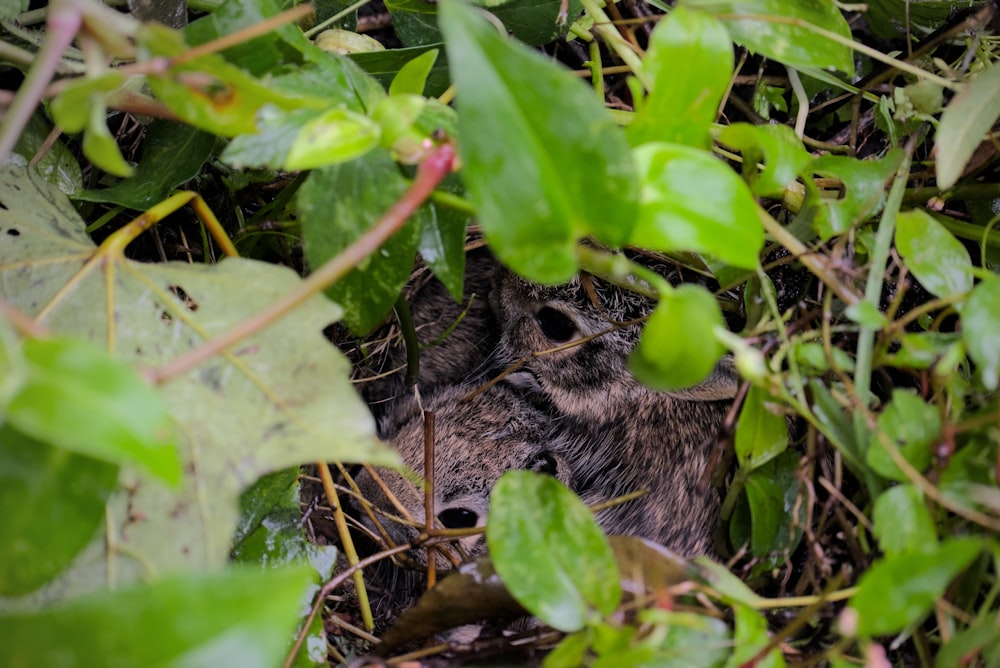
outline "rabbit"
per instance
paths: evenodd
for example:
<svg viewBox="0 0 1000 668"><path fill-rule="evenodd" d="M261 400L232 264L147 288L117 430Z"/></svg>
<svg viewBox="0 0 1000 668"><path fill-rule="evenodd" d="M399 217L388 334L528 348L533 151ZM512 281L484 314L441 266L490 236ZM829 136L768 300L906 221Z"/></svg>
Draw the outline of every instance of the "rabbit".
<svg viewBox="0 0 1000 668"><path fill-rule="evenodd" d="M429 393L438 387L463 382L475 372L492 353L496 345L500 329L488 300L488 296L498 264L486 247L479 247L467 252L463 299L462 303L457 303L441 282L422 266L415 270L404 292L421 348L417 386L422 393ZM384 418L396 414L393 405L399 401L409 401L412 393L405 383L407 358L406 349L398 326L393 322L367 340L383 342L357 366L358 386L363 399L368 403L381 430L379 436L390 439L401 424Z"/></svg>
<svg viewBox="0 0 1000 668"><path fill-rule="evenodd" d="M436 526L447 528L484 527L488 515L490 491L502 474L511 469L531 470L554 476L569 487L573 488L573 475L563 455L571 446L557 426L558 420L522 396L514 386L502 383L465 401L473 387L461 385L446 386L425 399L425 408L435 414L434 507ZM414 401L399 404L383 419L400 425L392 442L406 465L422 476L424 468L424 421L419 408ZM418 525L424 524L424 492L397 471L379 471L380 477ZM387 513L398 516L398 511L371 476L364 471L355 478L363 497ZM422 529L384 519L380 521L395 544L412 542ZM486 550L482 534L463 538L459 541L466 555L474 558ZM439 556L435 564L445 569L451 566ZM418 562L427 563L419 550L416 555ZM370 520L363 520L370 528L374 528Z"/></svg>

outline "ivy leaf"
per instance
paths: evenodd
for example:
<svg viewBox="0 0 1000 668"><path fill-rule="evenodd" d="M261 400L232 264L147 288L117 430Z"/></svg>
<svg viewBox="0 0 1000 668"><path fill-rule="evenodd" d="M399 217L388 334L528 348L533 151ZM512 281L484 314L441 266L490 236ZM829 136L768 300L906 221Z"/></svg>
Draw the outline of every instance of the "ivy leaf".
<svg viewBox="0 0 1000 668"><path fill-rule="evenodd" d="M439 7L450 67L458 87L459 123L463 177L483 231L498 257L518 272L538 282L553 283L569 280L576 270L575 243L588 234L613 247L624 245L634 223L638 190L624 134L598 99L571 74L544 57L500 36L493 25L456 0L445 0Z"/></svg>

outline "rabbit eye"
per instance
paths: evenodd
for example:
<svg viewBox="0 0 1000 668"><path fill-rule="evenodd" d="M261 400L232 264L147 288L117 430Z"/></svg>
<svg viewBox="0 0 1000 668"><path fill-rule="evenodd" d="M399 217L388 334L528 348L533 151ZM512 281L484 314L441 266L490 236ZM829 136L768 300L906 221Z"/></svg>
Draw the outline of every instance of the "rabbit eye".
<svg viewBox="0 0 1000 668"><path fill-rule="evenodd" d="M445 528L454 529L467 528L471 528L476 526L478 519L478 515L473 511L463 508L451 508L445 510L438 514L438 519Z"/></svg>
<svg viewBox="0 0 1000 668"><path fill-rule="evenodd" d="M551 341L557 343L562 343L570 341L577 332L576 324L567 316L561 312L551 307L542 307L535 316L543 334Z"/></svg>

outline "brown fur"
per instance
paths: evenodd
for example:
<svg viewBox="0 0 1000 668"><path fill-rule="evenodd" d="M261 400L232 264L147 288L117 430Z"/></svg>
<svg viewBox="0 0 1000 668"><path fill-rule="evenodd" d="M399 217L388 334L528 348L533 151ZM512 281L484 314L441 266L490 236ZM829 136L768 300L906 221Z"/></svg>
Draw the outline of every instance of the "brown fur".
<svg viewBox="0 0 1000 668"><path fill-rule="evenodd" d="M434 507L438 526L454 525L446 513L467 512L468 526L484 526L488 513L490 492L501 475L509 469L526 469L551 474L572 487L572 474L562 455L569 449L567 440L558 431L552 418L518 394L514 388L501 384L467 402L461 401L472 388L465 386L445 387L424 402L426 409L435 413ZM422 476L424 469L424 421L414 402L399 407L385 419L401 426L392 442L408 467ZM394 470L379 471L381 478L418 524L424 523L424 492ZM362 473L356 480L364 496L379 508L394 515L399 514L371 476ZM395 543L411 542L419 533L419 529L389 521L382 522ZM476 556L486 550L482 534L461 539L461 545L469 556Z"/></svg>

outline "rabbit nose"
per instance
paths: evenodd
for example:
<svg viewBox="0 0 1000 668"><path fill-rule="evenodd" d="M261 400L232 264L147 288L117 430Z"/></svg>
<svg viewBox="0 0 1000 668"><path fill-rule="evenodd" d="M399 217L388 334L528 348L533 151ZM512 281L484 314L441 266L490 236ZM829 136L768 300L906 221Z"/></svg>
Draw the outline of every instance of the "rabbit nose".
<svg viewBox="0 0 1000 668"><path fill-rule="evenodd" d="M464 508L450 508L442 511L438 515L438 519L445 528L452 529L471 528L477 526L478 514L471 510Z"/></svg>

